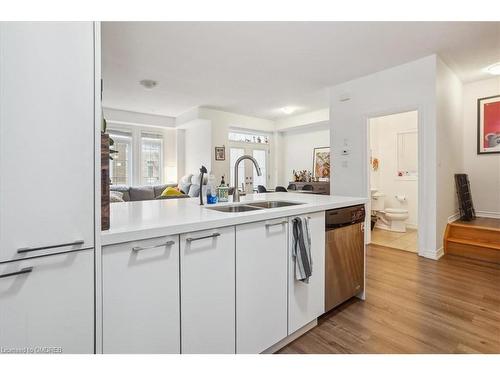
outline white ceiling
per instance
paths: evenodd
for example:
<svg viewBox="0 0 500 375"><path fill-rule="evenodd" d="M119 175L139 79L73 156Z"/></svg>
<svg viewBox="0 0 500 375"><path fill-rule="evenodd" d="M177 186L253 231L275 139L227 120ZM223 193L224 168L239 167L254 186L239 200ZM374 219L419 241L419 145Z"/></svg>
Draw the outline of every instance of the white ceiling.
<svg viewBox="0 0 500 375"><path fill-rule="evenodd" d="M201 106L270 119L285 116L278 108L286 106L297 106L297 113L323 108L328 105L327 87L429 55L437 52L465 83L489 77L481 69L500 60L500 22L246 22L103 22L102 27L102 52L104 87L103 105L113 108L172 116L176 116L194 107ZM150 91L139 85L141 79L158 80L158 86Z"/></svg>

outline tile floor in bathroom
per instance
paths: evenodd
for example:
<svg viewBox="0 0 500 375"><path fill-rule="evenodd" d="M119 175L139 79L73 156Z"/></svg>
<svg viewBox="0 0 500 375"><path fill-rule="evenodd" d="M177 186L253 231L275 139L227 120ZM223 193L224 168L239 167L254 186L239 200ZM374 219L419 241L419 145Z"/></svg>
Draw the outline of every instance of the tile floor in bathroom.
<svg viewBox="0 0 500 375"><path fill-rule="evenodd" d="M398 249L416 253L418 252L417 245L417 230L407 228L407 231L404 233L394 232L378 228L374 228L374 229L371 233L371 243L379 245Z"/></svg>

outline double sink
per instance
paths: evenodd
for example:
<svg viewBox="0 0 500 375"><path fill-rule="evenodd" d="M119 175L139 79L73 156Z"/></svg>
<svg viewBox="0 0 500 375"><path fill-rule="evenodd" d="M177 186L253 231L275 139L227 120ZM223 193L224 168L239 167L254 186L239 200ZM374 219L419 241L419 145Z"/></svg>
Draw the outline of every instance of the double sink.
<svg viewBox="0 0 500 375"><path fill-rule="evenodd" d="M259 202L254 202L243 204L236 204L221 206L211 207L207 207L207 209L228 213L236 213L256 210L285 207L297 205L301 205L302 203L283 201L263 201Z"/></svg>

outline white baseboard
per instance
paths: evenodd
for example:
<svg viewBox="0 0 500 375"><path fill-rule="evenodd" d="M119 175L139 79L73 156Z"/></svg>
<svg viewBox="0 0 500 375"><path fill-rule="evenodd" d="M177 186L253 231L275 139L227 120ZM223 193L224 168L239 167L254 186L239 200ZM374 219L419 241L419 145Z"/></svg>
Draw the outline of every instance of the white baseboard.
<svg viewBox="0 0 500 375"><path fill-rule="evenodd" d="M455 221L459 219L460 218L460 214L461 213L457 212L456 213L448 217L448 223L454 222Z"/></svg>
<svg viewBox="0 0 500 375"><path fill-rule="evenodd" d="M292 342L316 326L317 326L317 319L314 319L314 320L310 322L296 331L291 334L269 348L263 351L261 354L271 354L276 352Z"/></svg>
<svg viewBox="0 0 500 375"><path fill-rule="evenodd" d="M495 218L500 219L500 212L486 211L476 211L476 216L480 217L489 218Z"/></svg>
<svg viewBox="0 0 500 375"><path fill-rule="evenodd" d="M434 260L439 260L444 254L444 248L442 247L434 251L427 251L419 252L419 255L426 258Z"/></svg>

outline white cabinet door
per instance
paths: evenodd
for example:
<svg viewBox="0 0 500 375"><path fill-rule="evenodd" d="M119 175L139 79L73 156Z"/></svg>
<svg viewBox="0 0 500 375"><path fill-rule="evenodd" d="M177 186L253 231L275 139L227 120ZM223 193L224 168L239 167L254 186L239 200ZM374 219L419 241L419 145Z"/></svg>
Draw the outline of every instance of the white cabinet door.
<svg viewBox="0 0 500 375"><path fill-rule="evenodd" d="M235 227L226 227L212 230L195 232L181 235L181 333L181 353L235 353Z"/></svg>
<svg viewBox="0 0 500 375"><path fill-rule="evenodd" d="M311 237L312 273L308 283L296 280L295 271L295 265L291 251L292 247L290 245L289 264L289 322L288 333L289 335L324 313L325 263L325 212L318 212L301 216L302 218L309 217L309 221ZM293 241L293 230L292 222L293 218L290 218L290 241Z"/></svg>
<svg viewBox="0 0 500 375"><path fill-rule="evenodd" d="M236 323L237 353L260 353L285 337L287 333L287 242L288 223L286 218L281 219L240 225L236 227Z"/></svg>
<svg viewBox="0 0 500 375"><path fill-rule="evenodd" d="M180 353L179 259L179 245L178 236L169 236L140 241L107 246L103 248L103 353Z"/></svg>
<svg viewBox="0 0 500 375"><path fill-rule="evenodd" d="M92 22L2 22L0 26L0 242L0 261L16 259L53 252L93 247L94 198L94 34ZM29 253L18 254L16 250L25 248L40 249Z"/></svg>
<svg viewBox="0 0 500 375"><path fill-rule="evenodd" d="M94 353L94 262L93 249L79 251L0 264L0 347L4 351L18 351L32 353L48 351L58 353Z"/></svg>

